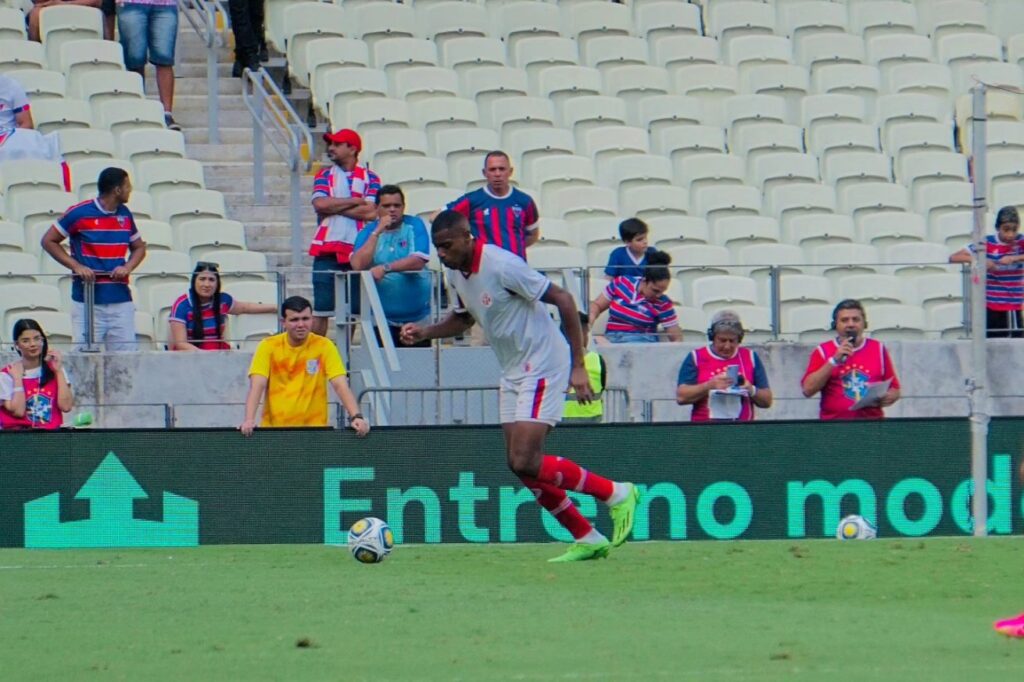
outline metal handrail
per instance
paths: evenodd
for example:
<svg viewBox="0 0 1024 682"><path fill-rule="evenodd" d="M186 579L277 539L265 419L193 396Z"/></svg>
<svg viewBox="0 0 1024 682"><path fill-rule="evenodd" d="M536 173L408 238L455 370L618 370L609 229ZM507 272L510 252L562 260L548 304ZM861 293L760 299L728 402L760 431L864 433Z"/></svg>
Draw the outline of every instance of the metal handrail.
<svg viewBox="0 0 1024 682"><path fill-rule="evenodd" d="M303 248L303 238L301 224L301 176L312 169L311 151L313 147L313 139L310 129L291 105L279 87L264 68L253 71L247 68L243 73L243 101L253 117L253 177L254 197L261 203L264 198L264 135L288 166L291 180L290 194L291 246L292 264L297 265L301 260Z"/></svg>
<svg viewBox="0 0 1024 682"><path fill-rule="evenodd" d="M230 24L229 13L221 0L178 0L179 10L206 46L207 56L208 120L209 135L208 139L210 144L219 144L219 87L218 83L219 49L224 46L224 40L216 25L218 12L225 20L225 27Z"/></svg>

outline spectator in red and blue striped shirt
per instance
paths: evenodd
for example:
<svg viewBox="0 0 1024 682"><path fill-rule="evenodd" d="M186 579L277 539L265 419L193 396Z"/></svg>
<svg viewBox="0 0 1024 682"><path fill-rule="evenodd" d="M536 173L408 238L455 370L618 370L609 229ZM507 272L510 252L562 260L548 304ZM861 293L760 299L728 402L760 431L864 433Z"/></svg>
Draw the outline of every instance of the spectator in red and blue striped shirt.
<svg viewBox="0 0 1024 682"><path fill-rule="evenodd" d="M84 282L94 283L94 342L104 342L107 350L136 351L134 314L135 310L128 282L130 273L135 270L145 257L146 246L137 229L132 213L127 207L132 188L127 172L118 167L108 167L101 172L98 179L98 198L71 206L61 218L50 227L41 240L41 246L51 257L74 273L71 296L74 343L80 347L85 341ZM60 243L67 237L71 253L66 252Z"/></svg>
<svg viewBox="0 0 1024 682"><path fill-rule="evenodd" d="M277 312L277 303L259 303L239 301L226 292L222 292L218 263L200 261L195 264L189 291L174 301L169 319L170 349L186 351L215 350L228 350L232 347L224 338L226 316L230 314L273 314ZM201 311L199 316L194 315L197 308Z"/></svg>
<svg viewBox="0 0 1024 682"><path fill-rule="evenodd" d="M590 304L590 320L596 320L604 311L609 310L609 318L606 326L605 337L613 343L634 342L659 342L659 324L670 341L677 342L682 341L683 337L671 299L665 295L672 279L668 266L672 258L663 251L655 251L647 255L647 264L642 277L616 277L608 285L603 293Z"/></svg>
<svg viewBox="0 0 1024 682"><path fill-rule="evenodd" d="M483 244L494 244L525 259L526 249L539 239L539 213L535 202L530 196L511 185L511 177L514 170L507 154L502 151L490 151L484 159L483 174L487 181L487 186L468 193L448 204L446 208L464 215L469 221L473 237ZM436 211L431 217L432 221L440 211Z"/></svg>
<svg viewBox="0 0 1024 682"><path fill-rule="evenodd" d="M1024 338L1024 325L1022 321L1022 308L1024 304L1024 237L1020 233L1020 221L1017 209L1012 206L1005 206L998 211L995 223L996 234L986 237L987 274L986 278L987 338ZM972 242L949 258L951 263L971 263L976 249Z"/></svg>

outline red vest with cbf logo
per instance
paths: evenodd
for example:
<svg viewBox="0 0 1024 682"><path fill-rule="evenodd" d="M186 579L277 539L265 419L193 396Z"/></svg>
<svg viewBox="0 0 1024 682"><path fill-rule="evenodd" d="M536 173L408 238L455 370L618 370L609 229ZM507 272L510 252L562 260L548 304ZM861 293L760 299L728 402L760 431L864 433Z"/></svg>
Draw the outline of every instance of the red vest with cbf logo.
<svg viewBox="0 0 1024 682"><path fill-rule="evenodd" d="M63 424L63 415L58 405L58 381L55 377L44 387L40 387L40 378L31 378L25 377L23 381L26 398L26 415L19 419L0 407L0 429L57 429ZM3 368L0 372L10 374L9 366Z"/></svg>
<svg viewBox="0 0 1024 682"><path fill-rule="evenodd" d="M739 376L744 377L746 386L754 383L754 365L753 354L750 349L743 347L738 348L736 353L731 358L725 359L714 354L708 346L696 349L691 353L697 370L697 384L703 383L718 375L726 372L726 368L734 365L739 367ZM693 405L691 417L691 421L710 421L710 414L707 396ZM748 421L754 419L754 406L749 396L745 395L742 398L742 408L737 421Z"/></svg>

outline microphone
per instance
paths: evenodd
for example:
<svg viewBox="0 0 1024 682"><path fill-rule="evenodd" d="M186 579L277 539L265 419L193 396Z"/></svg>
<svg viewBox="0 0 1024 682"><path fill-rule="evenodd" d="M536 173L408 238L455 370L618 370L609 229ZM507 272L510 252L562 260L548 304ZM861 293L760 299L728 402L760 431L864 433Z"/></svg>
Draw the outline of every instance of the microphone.
<svg viewBox="0 0 1024 682"><path fill-rule="evenodd" d="M852 331L848 333L847 338L851 345L853 345L856 343L857 335L857 331ZM849 356L846 356L840 360L836 360L838 365L843 365L847 360Z"/></svg>

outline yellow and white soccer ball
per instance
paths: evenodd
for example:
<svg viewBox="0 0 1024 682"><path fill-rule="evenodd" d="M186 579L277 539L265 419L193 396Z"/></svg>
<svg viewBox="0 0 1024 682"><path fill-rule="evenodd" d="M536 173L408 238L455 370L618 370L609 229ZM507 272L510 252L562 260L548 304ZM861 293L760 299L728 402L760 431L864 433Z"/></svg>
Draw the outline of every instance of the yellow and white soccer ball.
<svg viewBox="0 0 1024 682"><path fill-rule="evenodd" d="M877 538L877 529L875 525L860 515L850 515L845 517L839 522L836 532L836 538L842 540L868 540Z"/></svg>
<svg viewBox="0 0 1024 682"><path fill-rule="evenodd" d="M394 546L393 534L390 528L383 520L373 517L366 517L357 521L352 525L348 534L348 547L354 558L360 562L369 564L381 562L389 555Z"/></svg>

